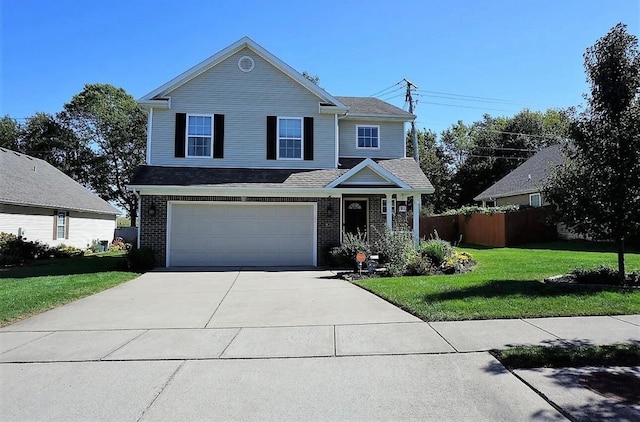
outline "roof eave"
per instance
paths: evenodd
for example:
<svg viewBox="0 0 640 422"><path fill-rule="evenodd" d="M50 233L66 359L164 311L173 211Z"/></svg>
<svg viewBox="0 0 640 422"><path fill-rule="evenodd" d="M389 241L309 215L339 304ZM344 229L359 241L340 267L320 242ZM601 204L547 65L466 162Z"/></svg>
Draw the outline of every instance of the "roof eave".
<svg viewBox="0 0 640 422"><path fill-rule="evenodd" d="M474 201L478 201L498 199L508 197L521 195L535 193L539 192L543 189L539 188L537 189L535 188L519 191L493 195L484 194L484 193L478 196L473 198Z"/></svg>
<svg viewBox="0 0 640 422"><path fill-rule="evenodd" d="M273 188L255 187L235 187L208 185L194 185L190 186L174 185L127 185L128 190L134 190L141 194L161 195L166 194L194 195L207 196L245 196L268 197L297 196L295 197L330 197L337 194L352 194L356 192L362 194L401 193L406 195L419 194L433 194L434 188L418 189L397 187L381 188L347 188L343 187L339 188L315 188L287 187L285 186Z"/></svg>
<svg viewBox="0 0 640 422"><path fill-rule="evenodd" d="M31 203L1 199L0 204L5 204L10 205L30 207L37 208L43 208L55 210L59 209L64 210L80 212L89 213L101 214L108 215L120 215L121 211L115 209L111 211L92 209L73 207L62 205Z"/></svg>
<svg viewBox="0 0 640 422"><path fill-rule="evenodd" d="M416 119L416 115L406 115L386 114L364 113L350 113L348 112L345 116L340 119L347 120L377 121L385 121L408 122Z"/></svg>

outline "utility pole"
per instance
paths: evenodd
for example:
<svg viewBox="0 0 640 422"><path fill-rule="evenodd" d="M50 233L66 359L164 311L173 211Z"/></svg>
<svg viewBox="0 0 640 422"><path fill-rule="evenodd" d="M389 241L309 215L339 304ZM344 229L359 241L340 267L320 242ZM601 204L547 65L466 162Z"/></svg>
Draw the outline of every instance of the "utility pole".
<svg viewBox="0 0 640 422"><path fill-rule="evenodd" d="M409 103L409 112L413 115L414 107L414 103L411 90L413 86L413 88L418 89L418 87L410 81L405 78L403 79L406 83L406 94L405 101ZM417 136L415 125L415 118L411 123L411 131L413 152L413 156L415 161L419 163L419 152Z"/></svg>

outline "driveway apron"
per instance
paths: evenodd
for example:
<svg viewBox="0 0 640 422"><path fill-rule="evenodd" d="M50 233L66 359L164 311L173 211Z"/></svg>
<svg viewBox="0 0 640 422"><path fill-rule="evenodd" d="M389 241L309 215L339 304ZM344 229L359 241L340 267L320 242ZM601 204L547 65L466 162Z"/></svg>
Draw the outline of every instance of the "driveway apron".
<svg viewBox="0 0 640 422"><path fill-rule="evenodd" d="M153 271L129 282L0 329L0 420L346 420L427 420L506 420L563 419L554 408L513 376L486 352L460 353L430 325L379 298L322 270L223 270L197 269L190 271Z"/></svg>

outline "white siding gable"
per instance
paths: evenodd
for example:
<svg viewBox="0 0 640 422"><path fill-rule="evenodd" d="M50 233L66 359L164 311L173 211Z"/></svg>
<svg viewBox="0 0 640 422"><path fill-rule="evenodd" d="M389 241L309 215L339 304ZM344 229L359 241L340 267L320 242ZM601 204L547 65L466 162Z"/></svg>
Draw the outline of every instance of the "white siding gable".
<svg viewBox="0 0 640 422"><path fill-rule="evenodd" d="M395 185L394 183L390 182L368 167L365 167L352 176L343 183L345 185L369 185L373 184L378 185Z"/></svg>
<svg viewBox="0 0 640 422"><path fill-rule="evenodd" d="M168 94L171 98L171 110L154 109L152 122L150 164L155 165L204 167L309 168L335 168L335 124L333 115L319 115L320 98L246 47ZM175 113L220 114L225 115L224 159L203 158L174 158ZM266 118L270 115L292 117L314 117L314 161L284 160L266 160ZM254 70L244 73L238 66L238 60L244 56L250 56L255 62Z"/></svg>

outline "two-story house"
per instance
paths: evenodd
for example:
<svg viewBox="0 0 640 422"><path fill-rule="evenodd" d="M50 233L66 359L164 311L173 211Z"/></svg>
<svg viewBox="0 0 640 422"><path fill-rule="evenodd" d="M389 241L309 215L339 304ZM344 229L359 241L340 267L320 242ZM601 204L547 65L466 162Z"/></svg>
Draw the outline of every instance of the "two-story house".
<svg viewBox="0 0 640 422"><path fill-rule="evenodd" d="M144 96L138 102L148 113L147 164L139 168L129 187L140 197L139 246L154 249L159 266L315 266L321 264L327 248L340 244L344 232L362 232L372 240L378 230L391 225L394 214L406 219L407 205L420 209L421 195L433 193L432 186L413 158L405 158L405 123L415 118L411 113L374 98L332 96L250 39L245 37ZM417 240L419 212L414 212L414 231Z"/></svg>

